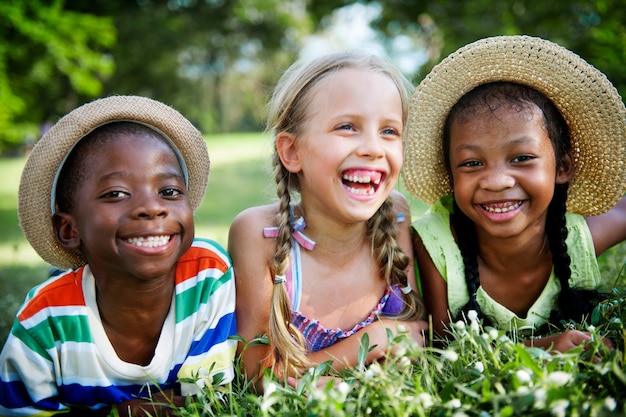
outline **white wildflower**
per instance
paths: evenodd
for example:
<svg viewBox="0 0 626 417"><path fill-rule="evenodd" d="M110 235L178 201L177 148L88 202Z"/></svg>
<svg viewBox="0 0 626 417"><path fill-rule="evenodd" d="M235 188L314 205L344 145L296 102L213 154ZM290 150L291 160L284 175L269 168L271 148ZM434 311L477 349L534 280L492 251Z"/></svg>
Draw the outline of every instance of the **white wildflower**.
<svg viewBox="0 0 626 417"><path fill-rule="evenodd" d="M430 394L423 392L419 394L418 394L416 398L418 403L419 403L425 408L423 409L428 409L432 407L434 403L432 398Z"/></svg>
<svg viewBox="0 0 626 417"><path fill-rule="evenodd" d="M397 325L396 329L399 334L402 334L407 333L406 327L404 325L400 324L398 325Z"/></svg>
<svg viewBox="0 0 626 417"><path fill-rule="evenodd" d="M520 383L527 384L531 382L531 376L527 370L523 369L519 369L516 373L517 378Z"/></svg>
<svg viewBox="0 0 626 417"><path fill-rule="evenodd" d="M403 357L406 355L407 351L405 343L397 343L395 347L393 353L395 357Z"/></svg>
<svg viewBox="0 0 626 417"><path fill-rule="evenodd" d="M468 417L468 416L465 412L461 411L455 411L452 416L453 417Z"/></svg>
<svg viewBox="0 0 626 417"><path fill-rule="evenodd" d="M398 368L403 370L407 369L411 366L411 362L409 358L405 356L404 356L400 358L400 359L397 363Z"/></svg>
<svg viewBox="0 0 626 417"><path fill-rule="evenodd" d="M460 408L462 404L460 400L461 399L453 399L444 404L444 405L446 408L455 409Z"/></svg>
<svg viewBox="0 0 626 417"><path fill-rule="evenodd" d="M480 325L479 325L478 321L474 320L475 321L471 321L470 325L470 329L475 333L478 333L480 329Z"/></svg>
<svg viewBox="0 0 626 417"><path fill-rule="evenodd" d="M476 310L469 310L467 314L467 318L471 321L476 321L478 318L478 314Z"/></svg>
<svg viewBox="0 0 626 417"><path fill-rule="evenodd" d="M607 397L604 401L604 406L610 411L615 411L617 404L616 400L612 397Z"/></svg>
<svg viewBox="0 0 626 417"><path fill-rule="evenodd" d="M489 333L489 337L493 340L496 340L498 337L499 333L497 329L493 328L491 328L488 333Z"/></svg>
<svg viewBox="0 0 626 417"><path fill-rule="evenodd" d="M540 388L535 391L535 407L539 409L543 409L545 407L545 403L547 399L547 393L544 389Z"/></svg>
<svg viewBox="0 0 626 417"><path fill-rule="evenodd" d="M382 372L383 371L379 362L374 362L369 366L368 370L372 373L372 376L375 376L381 374Z"/></svg>
<svg viewBox="0 0 626 417"><path fill-rule="evenodd" d="M530 391L529 387L523 385L519 387L518 387L516 391L518 395L525 395L529 393Z"/></svg>
<svg viewBox="0 0 626 417"><path fill-rule="evenodd" d="M595 326L591 325L590 324L587 328L588 333L589 332L593 332L595 330Z"/></svg>
<svg viewBox="0 0 626 417"><path fill-rule="evenodd" d="M484 364L480 361L479 361L474 364L474 368L480 372L481 373L483 373L485 368L484 369Z"/></svg>
<svg viewBox="0 0 626 417"><path fill-rule="evenodd" d="M345 381L341 381L337 386L338 391L345 396L346 395L348 394L350 390L350 386Z"/></svg>
<svg viewBox="0 0 626 417"><path fill-rule="evenodd" d="M458 361L458 354L455 352L451 350L444 350L442 354L443 358L450 361L451 362L455 362L457 359Z"/></svg>
<svg viewBox="0 0 626 417"><path fill-rule="evenodd" d="M272 395L277 389L277 387L275 383L270 381L271 382L265 382L265 379L264 382L264 395L267 397Z"/></svg>
<svg viewBox="0 0 626 417"><path fill-rule="evenodd" d="M548 378L548 382L549 382L557 386L563 386L570 382L571 378L571 375L565 372L560 371L556 371L549 374Z"/></svg>
<svg viewBox="0 0 626 417"><path fill-rule="evenodd" d="M371 369L367 369L364 373L364 378L367 379L373 379L375 375L373 371Z"/></svg>
<svg viewBox="0 0 626 417"><path fill-rule="evenodd" d="M551 405L551 411L554 416L559 417L565 417L567 414L567 409L569 406L569 401L565 399L561 399L554 401Z"/></svg>
<svg viewBox="0 0 626 417"><path fill-rule="evenodd" d="M459 330L464 330L465 328L465 323L461 320L460 320L455 323L455 327Z"/></svg>

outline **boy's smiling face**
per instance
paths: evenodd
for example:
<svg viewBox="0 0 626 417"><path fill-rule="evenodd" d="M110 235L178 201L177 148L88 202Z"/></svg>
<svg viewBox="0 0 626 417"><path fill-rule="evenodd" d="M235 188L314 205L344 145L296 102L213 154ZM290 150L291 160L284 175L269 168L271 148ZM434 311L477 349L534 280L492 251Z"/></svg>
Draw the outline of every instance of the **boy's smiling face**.
<svg viewBox="0 0 626 417"><path fill-rule="evenodd" d="M122 277L131 277L137 280L152 280L174 273L177 260L190 246L194 237L194 223L183 175L175 154L168 144L160 138L146 133L126 133L96 146L97 151L89 153L83 166L83 177L74 193L75 204L69 212L56 214L55 220L61 245L81 251L87 260L95 276Z"/></svg>

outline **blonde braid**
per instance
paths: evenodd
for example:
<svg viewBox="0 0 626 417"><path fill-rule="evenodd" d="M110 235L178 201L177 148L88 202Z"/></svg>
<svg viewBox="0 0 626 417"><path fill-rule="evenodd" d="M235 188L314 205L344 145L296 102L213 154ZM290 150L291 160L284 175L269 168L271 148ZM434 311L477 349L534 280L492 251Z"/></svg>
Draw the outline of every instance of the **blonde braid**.
<svg viewBox="0 0 626 417"><path fill-rule="evenodd" d="M388 286L397 285L401 288L407 287L408 283L406 272L408 265L409 259L397 242L396 212L393 207L392 198L388 198L367 223L367 234L372 238L372 251L378 263L381 272ZM422 318L425 312L425 308L420 297L413 289L409 294L402 293L404 307L401 313L393 318L401 320L417 320Z"/></svg>
<svg viewBox="0 0 626 417"><path fill-rule="evenodd" d="M277 194L279 198L279 210L275 220L278 227L277 246L271 269L274 281L269 322L269 339L274 363L282 360L286 374L295 374L311 366L307 358L302 334L291 324L291 306L284 282L276 282L276 276L284 276L288 270L291 244L290 203L289 182L291 173L286 170L281 163L276 151L273 157L274 172L277 185Z"/></svg>

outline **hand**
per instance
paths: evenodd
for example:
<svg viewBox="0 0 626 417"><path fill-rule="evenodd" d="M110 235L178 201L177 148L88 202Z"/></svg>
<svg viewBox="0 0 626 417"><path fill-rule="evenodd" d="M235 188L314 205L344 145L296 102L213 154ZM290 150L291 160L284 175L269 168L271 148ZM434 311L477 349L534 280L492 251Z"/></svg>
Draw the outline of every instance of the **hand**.
<svg viewBox="0 0 626 417"><path fill-rule="evenodd" d="M178 407L184 407L186 403L186 398L180 395L175 395L174 390L171 389L153 394L149 399L137 399L123 402L116 405L120 417L153 416L173 416Z"/></svg>
<svg viewBox="0 0 626 417"><path fill-rule="evenodd" d="M553 335L530 341L530 345L533 346L545 348L551 348L560 352L566 352L579 346L590 342L592 338L590 333L577 330L568 330L563 333ZM604 338L603 342L609 349L613 349L613 344L610 339Z"/></svg>

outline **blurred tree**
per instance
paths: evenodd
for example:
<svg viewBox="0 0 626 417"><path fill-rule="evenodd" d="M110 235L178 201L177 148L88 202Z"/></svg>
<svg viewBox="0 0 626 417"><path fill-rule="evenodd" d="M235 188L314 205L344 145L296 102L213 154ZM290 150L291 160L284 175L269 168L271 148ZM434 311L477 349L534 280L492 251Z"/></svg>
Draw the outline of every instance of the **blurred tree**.
<svg viewBox="0 0 626 417"><path fill-rule="evenodd" d="M266 97L265 85L272 85L276 77L274 68L290 63L298 49L300 39L311 31L312 25L308 20L303 1L284 2L279 0L141 0L134 2L123 0L67 0L67 7L79 11L113 16L118 33L118 44L112 52L117 70L105 84L105 94L138 94L161 100L175 107L188 117L204 132L243 130L259 130Z"/></svg>
<svg viewBox="0 0 626 417"><path fill-rule="evenodd" d="M0 85L0 151L22 144L26 140L35 140L43 123L49 120L53 120L78 104L80 95L95 96L102 92L102 82L113 72L113 61L105 52L115 44L116 35L111 19L106 17L98 17L88 14L63 11L63 1L15 0L0 3Z"/></svg>
<svg viewBox="0 0 626 417"><path fill-rule="evenodd" d="M378 2L360 1L365 4L378 3L382 5L380 16L372 23L388 42L400 34L411 34L420 38L427 51L428 61L415 76L414 82L419 82L428 71L445 56L462 46L483 37L499 35L524 34L542 37L553 41L575 52L605 73L624 97L626 93L626 73L623 69L626 57L626 8L623 0L555 0L549 1L517 0L494 1L490 0L387 0ZM320 19L329 14L334 8L354 3L353 0L311 2L311 12L315 19Z"/></svg>

